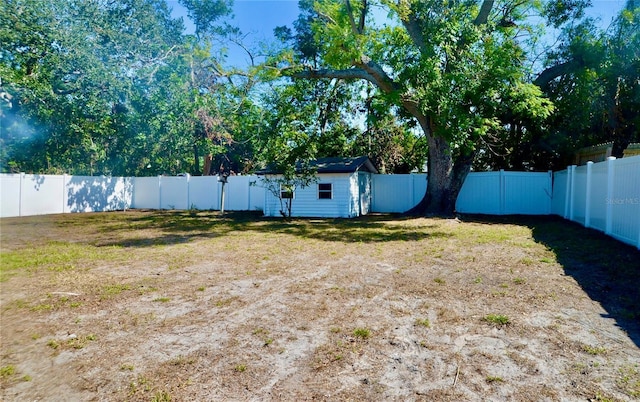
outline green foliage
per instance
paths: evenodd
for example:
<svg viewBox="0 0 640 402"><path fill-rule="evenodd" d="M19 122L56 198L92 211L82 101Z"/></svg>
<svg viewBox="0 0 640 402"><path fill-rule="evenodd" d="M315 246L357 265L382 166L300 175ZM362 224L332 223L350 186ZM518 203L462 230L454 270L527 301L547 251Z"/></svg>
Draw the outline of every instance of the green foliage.
<svg viewBox="0 0 640 402"><path fill-rule="evenodd" d="M8 365L0 367L0 377L4 378L5 377L9 377L15 374L16 371L15 366L11 365Z"/></svg>
<svg viewBox="0 0 640 402"><path fill-rule="evenodd" d="M182 1L189 13L197 21L198 36L184 35L182 21L172 19L167 2L163 0L129 0L122 2L97 2L85 0L70 3L27 0L3 2L0 6L0 66L2 102L0 108L1 169L43 173L134 175L176 174L182 172L200 173L205 154L231 154L227 159L234 162L225 169L241 171L247 146L230 146L232 137L241 141L252 126L246 124L247 111L246 94L251 88L251 75L233 82L228 79L222 80L223 70L220 61L212 56L212 35L224 35L230 28L218 29L216 23L229 12L230 4L223 0L212 2Z"/></svg>
<svg viewBox="0 0 640 402"><path fill-rule="evenodd" d="M484 153L476 165L478 169L487 168L557 170L574 163L574 155L580 148L613 141L613 156L621 157L624 149L629 143L640 141L639 121L640 98L640 8L631 1L605 32L599 29L594 21L587 18L582 20L584 1L558 1L548 2L545 8L547 20L559 30L559 45L546 52L545 71L551 75L542 81L535 81L555 106L554 112L542 126L528 123L536 116L524 115L514 116L504 131L490 141Z"/></svg>
<svg viewBox="0 0 640 402"><path fill-rule="evenodd" d="M438 0L370 3L365 1L351 2L324 0L314 3L315 19L309 24L314 32L314 43L321 58L318 68L294 66L284 72L295 77L320 79L324 78L359 79L372 84L377 98L392 112L383 119L376 119L382 126L369 130L369 134L382 133L375 139L382 138L394 131L394 121L413 120L429 144L430 180L425 201L430 212L452 213L457 195L475 154L485 138L499 135L515 117L521 124L534 125L549 117L553 110L553 104L544 98L539 89L527 82L526 54L521 35L525 33L534 39L539 33L527 24L529 12L543 12L539 2L533 0L520 2L482 2L479 8L477 2L442 2ZM403 157L413 165L413 155L424 155L425 143L419 147L403 146ZM373 19L373 10L380 7L388 11L389 23L377 24Z"/></svg>
<svg viewBox="0 0 640 402"><path fill-rule="evenodd" d="M506 325L510 323L510 319L505 315L495 314L490 314L484 317L484 321L495 325L502 326Z"/></svg>
<svg viewBox="0 0 640 402"><path fill-rule="evenodd" d="M371 331L369 329L365 328L357 328L353 331L353 335L358 338L364 339L368 339L371 335Z"/></svg>

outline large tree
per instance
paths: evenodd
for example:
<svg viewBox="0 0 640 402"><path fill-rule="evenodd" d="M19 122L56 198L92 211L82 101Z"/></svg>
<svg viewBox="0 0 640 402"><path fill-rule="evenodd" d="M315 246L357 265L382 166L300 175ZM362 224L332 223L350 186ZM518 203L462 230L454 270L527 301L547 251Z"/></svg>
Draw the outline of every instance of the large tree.
<svg viewBox="0 0 640 402"><path fill-rule="evenodd" d="M477 139L504 125L500 118L505 107L533 119L549 116L553 105L542 97L539 88L527 82L524 51L518 36L528 31L525 21L526 14L535 8L536 1L403 0L375 2L364 0L355 2L322 0L315 3L314 36L322 64L299 63L279 66L283 74L300 79L316 79L329 78L367 81L374 85L390 107L397 106L417 121L427 140L429 152L427 192L419 207L423 212L447 215L453 214L458 193L475 157ZM388 22L376 23L373 13L382 9L388 13Z"/></svg>
<svg viewBox="0 0 640 402"><path fill-rule="evenodd" d="M185 34L183 22L173 18L167 0L123 0L119 1L79 0L46 1L42 0L7 0L0 3L0 167L3 171L14 170L42 173L141 175L172 174L183 172L200 173L205 154L224 155L226 160L235 161L224 169L238 170L246 146L237 142L251 129L246 117L252 109L249 93L254 81L253 76L223 69L224 55L221 49L226 34L233 31L222 19L230 12L229 0L181 0L196 28L194 34Z"/></svg>
<svg viewBox="0 0 640 402"><path fill-rule="evenodd" d="M564 29L559 47L555 51L548 53L547 61L548 67L534 80L553 101L558 110L544 138L557 148L559 165L551 167L556 168L572 163L572 156L579 148L613 141L613 156L621 157L630 142L640 141L640 35L640 3L634 0L628 0L624 8L605 31L598 29L594 21L587 19Z"/></svg>
<svg viewBox="0 0 640 402"><path fill-rule="evenodd" d="M2 162L4 169L12 162L17 169L37 172L98 173L109 174L128 163L129 147L142 127L133 125L135 121L142 122L147 119L136 119L136 103L149 95L157 81L156 73L178 52L183 24L173 19L165 2L160 0L125 0L117 2L104 2L92 0L66 1L8 0L0 3L0 71L2 91L10 100L0 106L3 145L11 152Z"/></svg>

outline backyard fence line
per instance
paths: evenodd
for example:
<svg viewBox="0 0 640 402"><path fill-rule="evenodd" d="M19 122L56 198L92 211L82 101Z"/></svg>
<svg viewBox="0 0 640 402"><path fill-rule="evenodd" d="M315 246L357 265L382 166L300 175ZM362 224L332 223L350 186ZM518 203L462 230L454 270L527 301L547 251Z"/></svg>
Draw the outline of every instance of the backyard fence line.
<svg viewBox="0 0 640 402"><path fill-rule="evenodd" d="M79 212L101 212L132 209L170 209L185 210L189 209L210 210L220 210L222 185L215 176L192 177L188 175L183 177L166 176L148 177L122 177L21 174L0 174L0 217L10 217ZM258 176L231 176L225 186L225 211L236 211L261 210L264 200L264 188L250 184L257 181Z"/></svg>
<svg viewBox="0 0 640 402"><path fill-rule="evenodd" d="M131 209L220 210L222 183L214 176L201 176L109 177L2 174L0 178L0 197L2 201L0 216L4 217L73 212L94 212ZM457 202L457 211L464 213L497 214L550 214L551 179L548 173L516 172L473 172L468 175ZM427 183L427 174L392 175L374 174L372 178L372 212L383 213L401 213L415 206L425 194ZM260 176L230 176L225 188L225 210L234 211L264 210L264 188L260 185Z"/></svg>
<svg viewBox="0 0 640 402"><path fill-rule="evenodd" d="M371 191L372 197L371 212L382 213L402 213L410 209L419 203L425 194L427 185L427 174L397 174L392 175L380 174L372 174L372 187Z"/></svg>
<svg viewBox="0 0 640 402"><path fill-rule="evenodd" d="M21 174L0 174L0 217L24 216L78 212L91 212L121 210L129 208L131 203L132 179L122 177L102 177L59 175L38 175L19 173Z"/></svg>
<svg viewBox="0 0 640 402"><path fill-rule="evenodd" d="M189 209L206 210L221 210L222 182L215 176L191 176L187 175L178 177L173 176L141 177L133 178L133 200L130 208L139 209L168 209L185 210ZM259 176L229 176L225 188L224 211L250 211L263 210L264 198L264 188L259 185Z"/></svg>
<svg viewBox="0 0 640 402"><path fill-rule="evenodd" d="M553 172L514 172L501 170L496 172L470 172L462 187L456 203L456 211L460 213L469 213L499 215L510 215L514 214L527 215L547 215L551 213L553 176Z"/></svg>
<svg viewBox="0 0 640 402"><path fill-rule="evenodd" d="M456 209L459 213L543 215L554 214L601 231L619 240L640 248L640 156L619 159L611 158L604 162L569 167L560 172L471 172L465 181L456 204ZM0 174L0 217L22 216L77 212L93 212L134 209L220 210L222 184L216 176L103 177L58 175L33 175L21 173L17 174ZM427 176L423 174L397 175L377 175L372 175L372 212L383 213L404 212L417 204L426 192ZM264 210L265 190L261 185L259 176L230 176L225 187L224 209L230 211L249 211Z"/></svg>
<svg viewBox="0 0 640 402"><path fill-rule="evenodd" d="M554 173L552 213L581 224L586 227L596 229L623 242L635 246L640 249L640 156L618 159L610 156L606 161L597 163L590 162L582 166L571 165L565 170Z"/></svg>

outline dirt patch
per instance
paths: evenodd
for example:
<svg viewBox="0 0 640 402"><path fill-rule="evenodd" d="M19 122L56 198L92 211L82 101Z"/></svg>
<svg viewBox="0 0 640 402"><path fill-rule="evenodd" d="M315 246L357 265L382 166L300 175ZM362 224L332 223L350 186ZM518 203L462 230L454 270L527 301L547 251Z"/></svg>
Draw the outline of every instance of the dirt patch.
<svg viewBox="0 0 640 402"><path fill-rule="evenodd" d="M245 214L222 217L214 213L132 211L100 214L64 215L1 220L2 260L1 304L2 400L172 400L459 400L476 401L637 400L640 396L640 252L601 235L555 218L494 218L468 217L461 220L407 219L385 216L354 220L305 220L285 222Z"/></svg>

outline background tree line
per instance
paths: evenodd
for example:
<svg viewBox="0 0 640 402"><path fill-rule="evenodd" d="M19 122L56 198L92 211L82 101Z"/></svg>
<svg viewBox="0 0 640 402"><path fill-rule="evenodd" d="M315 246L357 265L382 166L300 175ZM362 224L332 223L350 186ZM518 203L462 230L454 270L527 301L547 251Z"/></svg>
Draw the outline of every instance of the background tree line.
<svg viewBox="0 0 640 402"><path fill-rule="evenodd" d="M299 1L300 17L289 27L278 27L264 63L246 47L251 63L242 69L228 67L224 48L244 37L231 20L232 0L179 0L196 27L193 33L185 33L184 21L173 18L165 0L81 0L53 2L44 0L1 0L0 5L0 159L2 171L112 175L203 174L206 156L211 155L210 173L249 172L268 163L288 165L315 157L369 155L384 172L403 173L428 165L431 187L422 207L435 212L450 212L461 183L470 169L547 170L565 168L578 148L612 140L618 157L629 142L640 141L640 5L632 0L605 31L585 15L589 0L497 0Z"/></svg>

